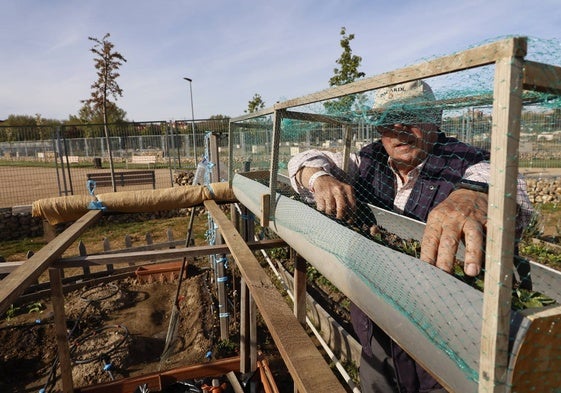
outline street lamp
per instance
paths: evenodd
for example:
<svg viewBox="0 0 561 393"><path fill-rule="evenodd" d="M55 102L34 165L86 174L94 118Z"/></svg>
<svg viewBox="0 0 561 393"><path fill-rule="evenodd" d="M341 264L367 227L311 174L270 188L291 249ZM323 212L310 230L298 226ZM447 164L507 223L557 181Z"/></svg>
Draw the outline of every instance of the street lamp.
<svg viewBox="0 0 561 393"><path fill-rule="evenodd" d="M193 104L192 83L192 79L188 78L189 77L184 77L183 79L189 82L190 96L191 105L192 123L193 144L193 151L195 162L195 166L197 163L196 142L195 135L194 111Z"/></svg>

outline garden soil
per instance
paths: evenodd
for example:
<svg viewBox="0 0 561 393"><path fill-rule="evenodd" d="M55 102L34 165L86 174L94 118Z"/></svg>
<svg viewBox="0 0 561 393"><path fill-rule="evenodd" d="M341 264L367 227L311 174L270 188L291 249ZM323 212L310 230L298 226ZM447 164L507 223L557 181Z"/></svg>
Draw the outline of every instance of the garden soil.
<svg viewBox="0 0 561 393"><path fill-rule="evenodd" d="M210 270L190 265L180 293L180 309L176 339L173 344L171 353L163 361L161 358L177 286L177 279L171 282L161 278L149 283L134 277L65 294L65 311L73 364L73 379L75 387L92 385L126 377L139 375L207 362L214 359L236 355L234 346L219 345L219 324L214 315L214 298L211 294L210 281ZM56 369L56 379L52 373L57 355L51 299L43 299L39 302L22 305L10 312L13 316L0 322L0 343L2 350L0 362L0 392L37 392L46 387L47 393L54 385L56 391L61 389L60 372ZM278 364L277 354L272 353L270 360L271 365ZM285 371L281 371L280 380L286 380ZM268 338L262 337L259 341L268 342ZM232 338L231 342L236 343L239 338Z"/></svg>

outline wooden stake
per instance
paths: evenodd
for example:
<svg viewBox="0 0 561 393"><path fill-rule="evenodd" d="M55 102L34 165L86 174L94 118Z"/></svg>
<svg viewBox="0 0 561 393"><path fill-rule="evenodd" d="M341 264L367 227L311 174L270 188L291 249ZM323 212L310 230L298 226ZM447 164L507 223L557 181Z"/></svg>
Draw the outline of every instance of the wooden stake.
<svg viewBox="0 0 561 393"><path fill-rule="evenodd" d="M64 393L72 393L73 389L72 370L67 336L68 336L66 324L66 320L64 308L64 297L62 287L62 277L60 273L60 269L53 268L49 268L49 275L51 284L52 300L54 314L55 334L58 350L58 360L61 372L61 376Z"/></svg>

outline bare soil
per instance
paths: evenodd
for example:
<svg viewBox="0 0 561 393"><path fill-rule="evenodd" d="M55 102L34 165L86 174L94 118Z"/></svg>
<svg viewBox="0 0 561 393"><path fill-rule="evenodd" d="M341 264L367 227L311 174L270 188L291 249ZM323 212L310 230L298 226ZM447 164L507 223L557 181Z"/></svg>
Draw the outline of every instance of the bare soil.
<svg viewBox="0 0 561 393"><path fill-rule="evenodd" d="M177 288L177 280L171 281L160 279L150 283L140 281L136 277L71 292L65 296L65 309L73 369L74 387L93 385L117 379L206 362L210 360L236 355L237 345L221 343L218 323L215 316L215 298L212 294L210 270L189 264L188 274L181 287L177 334L169 355L162 359L173 304ZM39 306L39 302L20 306L14 317L0 321L0 340L2 351L0 362L0 392L36 392L45 387L47 392L61 390L60 372L56 368L56 377L52 372L57 357L52 307L49 299L40 300L41 311L26 312ZM280 383L289 383L273 347L266 344L270 340L262 330L259 335L265 355L276 369ZM199 386L210 381L195 381ZM231 343L237 343L238 338L232 338Z"/></svg>

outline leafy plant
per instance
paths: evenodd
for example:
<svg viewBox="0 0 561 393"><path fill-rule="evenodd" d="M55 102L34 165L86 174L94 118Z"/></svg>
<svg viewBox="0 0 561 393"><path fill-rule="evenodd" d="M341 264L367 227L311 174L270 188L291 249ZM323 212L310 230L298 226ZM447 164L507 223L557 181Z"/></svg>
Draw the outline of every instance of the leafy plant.
<svg viewBox="0 0 561 393"><path fill-rule="evenodd" d="M238 353L239 351L239 344L233 341L227 340L228 339L224 340L220 340L217 344L216 347L216 351L217 357L225 357L234 355Z"/></svg>
<svg viewBox="0 0 561 393"><path fill-rule="evenodd" d="M6 316L6 320L8 320L8 321L13 318L19 313L20 309L19 307L16 307L13 303L8 309L5 314Z"/></svg>
<svg viewBox="0 0 561 393"><path fill-rule="evenodd" d="M38 312L42 312L45 307L41 302L37 301L27 305L27 312L30 313Z"/></svg>

